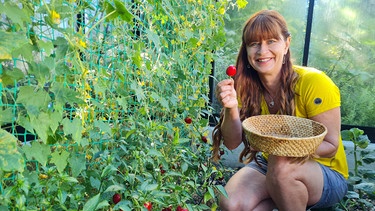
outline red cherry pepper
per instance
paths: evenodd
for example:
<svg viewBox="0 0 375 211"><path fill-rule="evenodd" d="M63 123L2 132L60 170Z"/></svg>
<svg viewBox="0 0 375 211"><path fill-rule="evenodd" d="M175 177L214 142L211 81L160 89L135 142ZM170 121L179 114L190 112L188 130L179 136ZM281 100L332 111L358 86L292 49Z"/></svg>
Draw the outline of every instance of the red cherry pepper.
<svg viewBox="0 0 375 211"><path fill-rule="evenodd" d="M232 65L230 65L226 70L226 74L231 77L235 75L236 73L236 67Z"/></svg>

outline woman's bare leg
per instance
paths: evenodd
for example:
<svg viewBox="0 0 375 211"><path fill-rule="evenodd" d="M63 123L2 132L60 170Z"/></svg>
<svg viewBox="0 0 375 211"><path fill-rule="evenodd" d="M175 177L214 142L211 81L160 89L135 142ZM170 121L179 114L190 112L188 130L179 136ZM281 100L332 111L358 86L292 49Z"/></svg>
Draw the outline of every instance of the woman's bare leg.
<svg viewBox="0 0 375 211"><path fill-rule="evenodd" d="M266 185L268 192L280 211L285 210L294 210L292 211L306 210L306 205L312 205L318 202L321 198L323 187L323 177L321 169L319 165L316 161L310 160L302 164L294 163L290 163L289 159L285 157L269 156L268 163L268 171L266 177Z"/></svg>
<svg viewBox="0 0 375 211"><path fill-rule="evenodd" d="M228 198L221 196L220 201L220 209L224 211L253 211L259 210L263 211L267 210L271 210L275 207L267 191L266 184L266 176L262 174L256 170L249 167L243 167L230 179L225 187L228 195Z"/></svg>

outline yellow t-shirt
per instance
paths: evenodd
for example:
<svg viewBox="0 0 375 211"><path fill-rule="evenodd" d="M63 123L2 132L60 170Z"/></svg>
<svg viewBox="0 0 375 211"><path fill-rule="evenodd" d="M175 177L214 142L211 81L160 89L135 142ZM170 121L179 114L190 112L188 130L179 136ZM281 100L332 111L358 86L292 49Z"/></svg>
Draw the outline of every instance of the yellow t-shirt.
<svg viewBox="0 0 375 211"><path fill-rule="evenodd" d="M296 116L299 117L308 118L337 107L341 106L340 96L340 92L338 88L330 78L323 72L313 68L297 66L293 66L294 70L299 76L295 89L295 96ZM346 178L348 178L348 167L343 144L340 136L338 151L335 156L331 158L317 158L316 161L340 173ZM262 111L261 115L270 114L264 98L261 105Z"/></svg>

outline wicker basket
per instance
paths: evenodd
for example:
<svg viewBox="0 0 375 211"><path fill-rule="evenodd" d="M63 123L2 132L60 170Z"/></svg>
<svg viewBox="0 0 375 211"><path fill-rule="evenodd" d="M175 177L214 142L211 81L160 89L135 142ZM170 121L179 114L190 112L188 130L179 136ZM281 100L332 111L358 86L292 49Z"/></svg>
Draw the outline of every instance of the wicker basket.
<svg viewBox="0 0 375 211"><path fill-rule="evenodd" d="M309 119L285 115L260 115L247 118L242 123L247 139L250 143L250 146L255 150L267 153L274 155L292 157L305 157L313 154L324 138L327 133L327 129L323 124Z"/></svg>

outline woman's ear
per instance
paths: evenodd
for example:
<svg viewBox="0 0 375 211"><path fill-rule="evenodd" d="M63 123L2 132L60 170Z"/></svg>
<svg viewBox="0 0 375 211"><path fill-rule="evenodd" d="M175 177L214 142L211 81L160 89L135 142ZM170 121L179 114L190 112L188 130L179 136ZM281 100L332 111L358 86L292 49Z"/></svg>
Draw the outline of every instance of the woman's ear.
<svg viewBox="0 0 375 211"><path fill-rule="evenodd" d="M290 45L291 40L291 36L287 37L287 38L285 42L286 46L285 45L285 50L284 54L286 54L288 52Z"/></svg>

